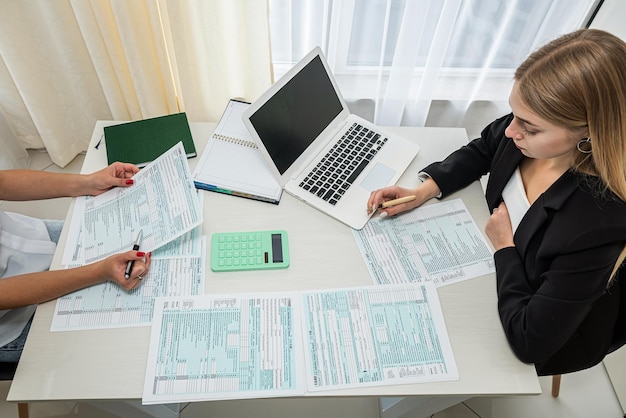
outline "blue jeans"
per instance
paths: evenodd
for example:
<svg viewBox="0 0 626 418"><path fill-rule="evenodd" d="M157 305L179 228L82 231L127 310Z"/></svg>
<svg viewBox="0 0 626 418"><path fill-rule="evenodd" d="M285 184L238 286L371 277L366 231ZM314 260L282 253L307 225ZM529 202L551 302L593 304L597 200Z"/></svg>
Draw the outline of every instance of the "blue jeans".
<svg viewBox="0 0 626 418"><path fill-rule="evenodd" d="M21 355L33 318L31 317L20 335L15 340L0 348L0 362L10 362L17 363ZM48 230L51 241L58 243L59 238L63 227L63 221L57 220L43 220Z"/></svg>
<svg viewBox="0 0 626 418"><path fill-rule="evenodd" d="M0 362L5 362L16 363L18 362L25 344L26 339L31 326L32 320L33 318L31 317L20 335L16 339L4 346L0 348Z"/></svg>

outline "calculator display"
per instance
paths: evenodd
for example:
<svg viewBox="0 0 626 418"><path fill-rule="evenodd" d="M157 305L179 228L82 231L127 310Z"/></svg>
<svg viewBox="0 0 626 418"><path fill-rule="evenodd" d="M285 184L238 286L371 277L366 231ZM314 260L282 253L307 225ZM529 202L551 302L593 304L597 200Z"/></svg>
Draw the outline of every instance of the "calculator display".
<svg viewBox="0 0 626 418"><path fill-rule="evenodd" d="M282 242L282 238L281 234L272 234L272 248L273 262L275 263L279 263L283 262Z"/></svg>

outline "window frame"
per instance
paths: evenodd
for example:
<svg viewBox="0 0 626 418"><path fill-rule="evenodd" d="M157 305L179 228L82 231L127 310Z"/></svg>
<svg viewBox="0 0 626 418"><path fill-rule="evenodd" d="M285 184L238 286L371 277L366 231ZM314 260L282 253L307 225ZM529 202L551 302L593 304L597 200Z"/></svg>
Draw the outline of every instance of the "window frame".
<svg viewBox="0 0 626 418"><path fill-rule="evenodd" d="M329 30L322 30L321 45L345 98L350 99L365 98L376 99L380 90L386 87L392 69L388 64L380 67L363 65L357 66L347 64L349 54L350 36L340 35L341 28L352 27L352 21L357 0L323 0L322 8L323 14L321 25ZM444 67L439 71L438 82L431 98L435 100L477 100L500 101L507 97L512 85L515 68L497 68L485 70L475 67ZM589 8L587 14L580 21L586 23L581 27L588 27L604 0L589 0ZM275 79L279 78L294 65L297 60L291 62L273 62ZM415 90L425 72L424 67L415 67L412 72L411 88ZM468 97L467 89L459 86L466 86L469 80L476 81L482 78L483 82L480 89L472 92L472 97Z"/></svg>

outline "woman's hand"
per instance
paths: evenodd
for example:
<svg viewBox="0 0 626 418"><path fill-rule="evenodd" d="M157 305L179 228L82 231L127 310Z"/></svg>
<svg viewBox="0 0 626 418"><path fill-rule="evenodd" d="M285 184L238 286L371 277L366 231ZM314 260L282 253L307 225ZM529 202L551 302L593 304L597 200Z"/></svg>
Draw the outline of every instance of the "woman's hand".
<svg viewBox="0 0 626 418"><path fill-rule="evenodd" d="M115 187L128 187L134 183L132 177L139 172L139 168L132 164L128 163L115 162L102 170L86 175L86 189L84 194L93 196L101 194Z"/></svg>
<svg viewBox="0 0 626 418"><path fill-rule="evenodd" d="M368 213L372 213L376 211L383 202L413 195L417 197L414 200L389 207L381 210L380 217L393 216L405 211L413 209L421 205L428 200L437 196L441 193L439 188L435 182L430 178L426 180L415 189L404 188L399 186L389 186L385 188L373 191L370 195L367 204L367 209Z"/></svg>
<svg viewBox="0 0 626 418"><path fill-rule="evenodd" d="M151 262L151 253L147 253L139 251L130 250L126 252L113 255L103 260L99 261L99 274L102 281L111 281L115 282L126 290L131 290L140 285L142 280L148 273ZM125 279L125 269L129 261L134 261L133 267L131 271L130 278Z"/></svg>
<svg viewBox="0 0 626 418"><path fill-rule="evenodd" d="M506 205L503 201L498 207L494 209L491 216L486 224L485 231L491 241L495 251L497 251L503 248L515 246L513 239L513 233L510 218Z"/></svg>

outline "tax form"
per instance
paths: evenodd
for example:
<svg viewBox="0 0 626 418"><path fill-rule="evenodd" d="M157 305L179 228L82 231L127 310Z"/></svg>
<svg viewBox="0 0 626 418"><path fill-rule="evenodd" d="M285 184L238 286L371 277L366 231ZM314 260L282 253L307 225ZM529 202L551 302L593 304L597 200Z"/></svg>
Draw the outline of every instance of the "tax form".
<svg viewBox="0 0 626 418"><path fill-rule="evenodd" d="M133 177L134 184L126 188L115 188L97 196L77 198L75 204L62 261L63 265L90 263L132 248L133 240L139 230L143 229L143 239L140 251L150 252L186 233L202 223L202 211L197 192L193 183L186 156L182 143L178 144L149 164Z"/></svg>
<svg viewBox="0 0 626 418"><path fill-rule="evenodd" d="M50 330L57 331L114 328L137 326L148 326L152 324L153 308L156 297L194 295L203 294L205 287L205 266L206 236L197 236L186 245L181 245L185 248L198 248L198 254L172 255L170 251L165 256L163 251L155 250L154 254L160 253L162 255L153 256L150 270L138 287L128 291L112 282L102 283L70 293L57 299Z"/></svg>
<svg viewBox="0 0 626 418"><path fill-rule="evenodd" d="M155 307L144 385L142 404L150 404L211 400L300 396L312 391L459 379L435 286L431 283L418 283L302 292L277 292L256 294L206 295L191 297L158 298Z"/></svg>
<svg viewBox="0 0 626 418"><path fill-rule="evenodd" d="M484 275L496 271L492 251L461 199L452 200L423 206L395 217L385 218L372 218L361 231L353 230L355 239L374 282L378 284L415 282L420 283L431 281L440 286Z"/></svg>
<svg viewBox="0 0 626 418"><path fill-rule="evenodd" d="M134 185L127 188L115 188L99 196L78 198L75 204L62 263L69 267L74 267L99 260L113 254L129 250L132 246L133 235L142 228L144 235L140 250L144 252L153 252L151 268L140 286L128 292L112 282L103 283L71 293L57 299L50 331L60 331L150 325L155 297L163 296L195 295L204 293L206 240L201 234L201 228L203 209L202 200L193 184L183 146L179 143L147 166L134 176Z"/></svg>
<svg viewBox="0 0 626 418"><path fill-rule="evenodd" d="M359 288L306 293L303 309L304 317L305 342L308 374L308 390L315 391L370 386L452 380L458 380L458 374L435 286L431 283L402 285L381 285Z"/></svg>
<svg viewBox="0 0 626 418"><path fill-rule="evenodd" d="M257 398L276 396L296 396L304 393L304 376L302 372L302 342L299 324L300 300L295 293L248 295L244 294L169 298L158 298L155 306L142 403L152 404L220 399Z"/></svg>

